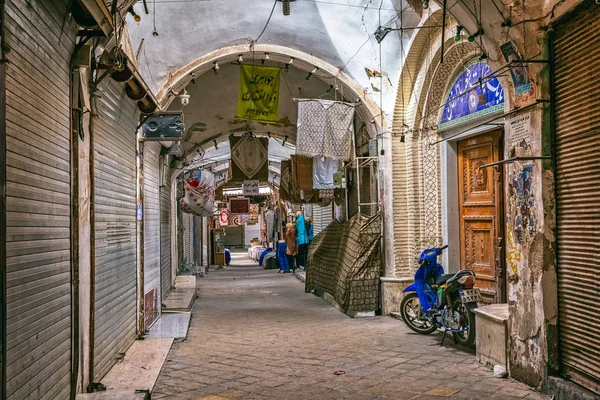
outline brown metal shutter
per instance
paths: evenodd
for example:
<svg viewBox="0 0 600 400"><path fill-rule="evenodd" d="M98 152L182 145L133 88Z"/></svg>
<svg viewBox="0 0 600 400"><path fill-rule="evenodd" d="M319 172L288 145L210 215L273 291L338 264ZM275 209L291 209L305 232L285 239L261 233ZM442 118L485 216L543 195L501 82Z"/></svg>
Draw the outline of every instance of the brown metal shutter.
<svg viewBox="0 0 600 400"><path fill-rule="evenodd" d="M137 241L136 218L136 129L139 117L135 103L127 98L122 85L115 82L101 85L100 95L96 102L99 116L94 120L93 147L94 153L95 257L95 281L94 380L100 380L115 363L117 354L125 351L135 340L136 331Z"/></svg>
<svg viewBox="0 0 600 400"><path fill-rule="evenodd" d="M6 349L6 390L8 399L68 399L70 388L71 350L71 313L70 210L71 189L70 180L70 57L75 45L76 27L69 16L66 1L41 1L7 0L5 6L5 26L7 54L6 75L6 220L6 287L7 314Z"/></svg>
<svg viewBox="0 0 600 400"><path fill-rule="evenodd" d="M161 172L160 203L160 244L161 272L161 286L162 298L165 298L171 289L172 285L171 278L171 185L169 163L169 157L165 155L161 159Z"/></svg>
<svg viewBox="0 0 600 400"><path fill-rule="evenodd" d="M159 160L161 145L157 142L146 142L144 149L144 203L143 207L144 227L144 284L146 329L159 317L161 306L160 275L160 216L159 193Z"/></svg>
<svg viewBox="0 0 600 400"><path fill-rule="evenodd" d="M596 256L600 248L600 62L600 7L592 1L586 1L575 13L556 27L555 55L557 164L557 198L559 325L563 372L579 383L600 393L600 321L597 314L600 304L600 293L597 288L600 269Z"/></svg>

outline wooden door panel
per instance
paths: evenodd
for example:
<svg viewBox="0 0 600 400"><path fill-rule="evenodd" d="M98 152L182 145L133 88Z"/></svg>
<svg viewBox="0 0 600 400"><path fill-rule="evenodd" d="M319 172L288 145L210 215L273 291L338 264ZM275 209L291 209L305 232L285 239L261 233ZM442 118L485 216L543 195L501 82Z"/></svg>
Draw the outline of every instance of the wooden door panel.
<svg viewBox="0 0 600 400"><path fill-rule="evenodd" d="M488 168L480 169L481 166L492 163L494 159L493 148L493 143L489 142L480 145L470 146L464 150L463 157L465 164L462 169L463 177L463 185L462 189L463 197L463 206L489 206L494 207L495 203L495 195L494 168Z"/></svg>
<svg viewBox="0 0 600 400"><path fill-rule="evenodd" d="M476 273L477 285L488 298L495 297L496 289L495 242L495 218L486 218L470 217L464 221L465 243L465 261L464 268L471 269Z"/></svg>
<svg viewBox="0 0 600 400"><path fill-rule="evenodd" d="M501 185L498 173L493 167L481 168L481 166L498 161L500 157L499 148L500 131L463 140L458 143L458 165L461 261L461 269L473 269L476 274L476 286L482 290L485 303L496 303L500 298L498 279L501 266L497 260L502 260L499 255L498 240L502 236L501 231L500 201Z"/></svg>

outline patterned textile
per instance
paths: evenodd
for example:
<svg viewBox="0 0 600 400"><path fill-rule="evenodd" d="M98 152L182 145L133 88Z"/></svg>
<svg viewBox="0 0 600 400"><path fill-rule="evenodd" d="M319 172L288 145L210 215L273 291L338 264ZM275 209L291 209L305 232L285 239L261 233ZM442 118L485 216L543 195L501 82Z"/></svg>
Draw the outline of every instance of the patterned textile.
<svg viewBox="0 0 600 400"><path fill-rule="evenodd" d="M250 214L248 222L249 225L257 224L259 220L258 215L259 217L259 208L258 204L251 204L250 207Z"/></svg>
<svg viewBox="0 0 600 400"><path fill-rule="evenodd" d="M319 197L322 199L326 200L330 200L334 198L334 189L326 189L322 190L319 190Z"/></svg>
<svg viewBox="0 0 600 400"><path fill-rule="evenodd" d="M307 100L299 100L298 107L297 130L297 143L296 154L314 157L325 157L337 160L349 160L351 156L352 142L354 131L353 122L355 106L351 104L327 100Z"/></svg>
<svg viewBox="0 0 600 400"><path fill-rule="evenodd" d="M313 241L309 248L308 263L310 267L307 271L305 285L305 292L310 293L313 289L330 294L341 307L344 312L355 311L373 311L378 309L380 305L379 300L380 277L382 264L381 255L381 214L369 218L358 215L343 224L333 222L315 236ZM364 298L364 291L375 295Z"/></svg>
<svg viewBox="0 0 600 400"><path fill-rule="evenodd" d="M292 155L292 172L295 176L297 184L298 189L303 190L313 190L313 158L309 157L303 156Z"/></svg>
<svg viewBox="0 0 600 400"><path fill-rule="evenodd" d="M333 176L338 171L339 167L338 161L329 159L315 158L313 162L313 184L315 189L333 189L335 188Z"/></svg>
<svg viewBox="0 0 600 400"><path fill-rule="evenodd" d="M230 136L231 158L231 181L236 182L240 182L253 179L263 181L268 181L268 138L259 138L247 136L239 137Z"/></svg>
<svg viewBox="0 0 600 400"><path fill-rule="evenodd" d="M290 174L291 162L290 160L285 160L281 162L280 190L280 199L288 202L291 198L290 190L291 178Z"/></svg>

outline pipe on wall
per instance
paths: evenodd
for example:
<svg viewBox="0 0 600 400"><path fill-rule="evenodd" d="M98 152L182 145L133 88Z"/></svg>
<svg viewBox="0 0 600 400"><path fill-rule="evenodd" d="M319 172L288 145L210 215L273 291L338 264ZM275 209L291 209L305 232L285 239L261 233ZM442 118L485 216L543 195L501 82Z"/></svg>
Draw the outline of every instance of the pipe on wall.
<svg viewBox="0 0 600 400"><path fill-rule="evenodd" d="M0 399L6 399L6 290L6 194L6 83L6 69L4 49L5 4L5 0L0 0L0 238L0 279L0 288L1 292L0 297Z"/></svg>
<svg viewBox="0 0 600 400"><path fill-rule="evenodd" d="M138 147L137 152L138 165L137 174L138 181L137 188L137 220L138 242L138 275L137 279L138 291L138 297L137 302L138 310L137 323L138 321L137 334L137 338L140 340L144 339L145 329L144 291L144 223L143 214L144 192L144 142L143 138L139 138L137 142Z"/></svg>
<svg viewBox="0 0 600 400"><path fill-rule="evenodd" d="M88 371L89 377L89 384L86 392L90 393L94 391L94 356L95 334L95 310L96 258L95 231L95 187L94 166L95 162L94 151L94 122L97 115L97 108L96 104L97 98L94 90L90 96L92 110L89 122L89 176L90 192L89 196L90 230L90 297L89 324L89 366Z"/></svg>
<svg viewBox="0 0 600 400"><path fill-rule="evenodd" d="M71 220L70 224L71 244L71 287L72 318L71 322L72 328L71 347L72 351L71 358L71 376L70 399L75 400L77 393L77 386L80 361L79 356L80 352L79 329L79 169L78 165L79 161L79 131L81 115L81 109L79 91L80 80L78 68L71 68L70 97L71 116L70 121L71 144L70 148L71 154L71 167L70 171L71 189Z"/></svg>

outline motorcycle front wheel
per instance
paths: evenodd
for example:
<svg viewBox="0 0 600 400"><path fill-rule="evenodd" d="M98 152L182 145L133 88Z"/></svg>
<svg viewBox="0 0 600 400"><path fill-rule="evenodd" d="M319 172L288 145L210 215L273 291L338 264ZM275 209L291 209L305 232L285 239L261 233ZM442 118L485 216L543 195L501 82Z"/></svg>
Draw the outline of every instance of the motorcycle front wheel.
<svg viewBox="0 0 600 400"><path fill-rule="evenodd" d="M458 312L460 316L460 329L467 329L463 332L457 332L453 333L455 340L462 345L469 347L474 343L476 334L475 319L475 314L461 300L456 300L453 304L453 310Z"/></svg>
<svg viewBox="0 0 600 400"><path fill-rule="evenodd" d="M415 332L421 334L429 334L433 332L437 329L437 325L426 318L417 294L413 292L405 295L400 305L401 317L408 327Z"/></svg>

